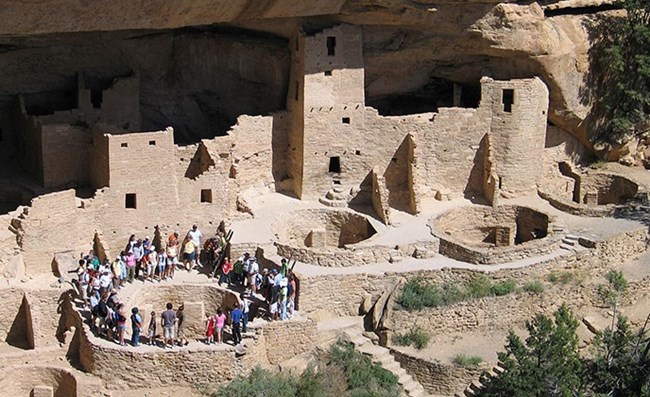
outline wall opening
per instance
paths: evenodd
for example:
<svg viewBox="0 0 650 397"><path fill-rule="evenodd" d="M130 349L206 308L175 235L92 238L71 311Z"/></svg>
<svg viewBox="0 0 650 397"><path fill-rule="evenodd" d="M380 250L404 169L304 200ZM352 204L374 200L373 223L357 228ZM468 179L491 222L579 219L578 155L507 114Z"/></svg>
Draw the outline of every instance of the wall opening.
<svg viewBox="0 0 650 397"><path fill-rule="evenodd" d="M203 189L201 190L200 201L202 203L212 203L212 190L210 189Z"/></svg>
<svg viewBox="0 0 650 397"><path fill-rule="evenodd" d="M296 81L295 84L295 93L294 97L295 101L298 101L299 99L299 92L300 86L298 81Z"/></svg>
<svg viewBox="0 0 650 397"><path fill-rule="evenodd" d="M345 124L350 124L350 117L343 117L342 119L342 123Z"/></svg>
<svg viewBox="0 0 650 397"><path fill-rule="evenodd" d="M0 141L1 141L5 140L3 138L3 131L1 127L0 130Z"/></svg>
<svg viewBox="0 0 650 397"><path fill-rule="evenodd" d="M152 140L147 143L151 146L155 146L156 145L156 141L154 140Z"/></svg>
<svg viewBox="0 0 650 397"><path fill-rule="evenodd" d="M136 209L137 207L137 198L135 193L127 193L125 196L125 208L130 209Z"/></svg>
<svg viewBox="0 0 650 397"><path fill-rule="evenodd" d="M328 76L332 76L332 71L330 70L326 70L328 71L324 71L324 75L330 77Z"/></svg>
<svg viewBox="0 0 650 397"><path fill-rule="evenodd" d="M512 112L512 106L514 103L514 90L512 89L504 89L502 93L502 100L503 108L504 112L508 112L508 113Z"/></svg>
<svg viewBox="0 0 650 397"><path fill-rule="evenodd" d="M126 148L128 147L128 143L121 143L120 146L122 148Z"/></svg>
<svg viewBox="0 0 650 397"><path fill-rule="evenodd" d="M101 104L103 100L103 91L100 87L95 89L91 89L91 101L93 108L97 109L101 109Z"/></svg>
<svg viewBox="0 0 650 397"><path fill-rule="evenodd" d="M328 172L333 173L339 173L341 172L340 163L340 157L338 156L333 156L335 157L330 157L329 164L329 168Z"/></svg>
<svg viewBox="0 0 650 397"><path fill-rule="evenodd" d="M336 38L337 37L332 36L328 36L327 39L327 50L328 56L335 56Z"/></svg>
<svg viewBox="0 0 650 397"><path fill-rule="evenodd" d="M575 203L580 203L580 186L581 182L580 179L580 175L579 175L572 171L571 166L566 162L562 162L558 164L561 174L574 180L573 186L567 188L567 190L571 190L572 196L572 201L577 202Z"/></svg>

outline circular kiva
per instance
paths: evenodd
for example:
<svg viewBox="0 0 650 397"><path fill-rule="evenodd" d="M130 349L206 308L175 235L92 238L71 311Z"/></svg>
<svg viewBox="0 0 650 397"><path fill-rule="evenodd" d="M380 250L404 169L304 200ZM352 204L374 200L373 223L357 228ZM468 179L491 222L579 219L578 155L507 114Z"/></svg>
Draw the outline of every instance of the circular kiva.
<svg viewBox="0 0 650 397"><path fill-rule="evenodd" d="M485 264L492 264L509 262L531 256L544 255L558 248L560 237L553 234L552 217L545 213L525 206L509 205L496 206L498 207L478 206L472 206L457 208L444 213L430 221L430 226L433 234L440 239L440 245L439 252L444 255L465 262Z"/></svg>
<svg viewBox="0 0 650 397"><path fill-rule="evenodd" d="M295 259L302 262L331 267L357 266L361 264L381 262L390 259L390 248L383 246L373 246L371 237L378 233L365 216L345 210L310 209L292 212L288 216L276 222L273 226L279 255Z"/></svg>

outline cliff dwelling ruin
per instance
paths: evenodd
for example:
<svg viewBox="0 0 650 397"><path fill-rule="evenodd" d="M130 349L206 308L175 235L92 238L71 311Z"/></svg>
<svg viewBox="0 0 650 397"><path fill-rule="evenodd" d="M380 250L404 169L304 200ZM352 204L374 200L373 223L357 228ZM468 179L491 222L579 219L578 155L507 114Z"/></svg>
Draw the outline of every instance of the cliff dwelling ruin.
<svg viewBox="0 0 650 397"><path fill-rule="evenodd" d="M145 389L170 395L202 396L258 366L275 371L300 372L315 353L342 337L395 374L406 396L461 396L480 375L498 364L496 354L508 329L522 330L530 314L549 313L565 302L586 321L580 327L582 348L594 337L593 325L611 321L592 289L612 267L627 272L635 292L620 305L635 323L647 314L638 309L650 301L647 249L649 177L644 167L621 165L644 151L642 145L612 163L593 163L597 151L587 138L591 107L581 95L588 70L589 35L585 20L620 11L608 1L360 1L182 1L173 8L162 0L84 4L70 0L36 2L18 1L0 11L0 127L0 360L0 394L19 396L134 396ZM218 231L229 235L220 258L235 261L247 252L260 267L259 272L292 274L294 318L270 322L271 308L262 295L255 295L242 345L203 343L206 316L242 303L243 287L225 282L206 265L187 272L179 263L173 281L142 277L117 292L126 308L137 307L145 322L165 311L165 303L184 306L187 345L169 350L154 346L121 346L95 330L93 315L74 285L80 256L92 250L100 262L119 260L132 234L164 253L175 231L182 241L193 224L204 233L201 245ZM413 281L442 288L459 288L479 277L516 283L516 292L409 312L396 303L406 284ZM420 351L394 343L394 337L416 326L432 337L438 346ZM481 368L460 368L452 362L453 354L468 354L485 340ZM541 279L547 289L537 295L522 286ZM570 282L550 282L550 277L570 273Z"/></svg>

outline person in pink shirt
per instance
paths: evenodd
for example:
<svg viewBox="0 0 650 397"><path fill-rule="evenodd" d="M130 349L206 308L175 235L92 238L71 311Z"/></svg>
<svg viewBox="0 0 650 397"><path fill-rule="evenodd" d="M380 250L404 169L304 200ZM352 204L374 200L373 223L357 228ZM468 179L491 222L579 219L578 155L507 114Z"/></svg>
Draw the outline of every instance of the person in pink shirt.
<svg viewBox="0 0 650 397"><path fill-rule="evenodd" d="M227 317L226 316L222 311L221 309L218 309L215 318L216 322L217 344L221 344L223 341L223 329L225 325Z"/></svg>
<svg viewBox="0 0 650 397"><path fill-rule="evenodd" d="M126 256L126 266L128 274L128 282L132 284L135 276L135 270L137 259L133 252L128 252Z"/></svg>

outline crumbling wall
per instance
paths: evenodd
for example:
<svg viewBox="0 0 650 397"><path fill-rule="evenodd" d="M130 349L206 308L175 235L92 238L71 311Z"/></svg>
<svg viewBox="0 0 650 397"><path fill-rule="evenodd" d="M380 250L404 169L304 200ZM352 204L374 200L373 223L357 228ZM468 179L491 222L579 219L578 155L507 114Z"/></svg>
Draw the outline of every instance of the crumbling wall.
<svg viewBox="0 0 650 397"><path fill-rule="evenodd" d="M31 206L24 208L22 213L12 220L12 225L18 232L18 243L24 258L26 274L46 274L52 272L51 264L55 253L66 251L88 251L92 246L92 236L94 232L92 215L82 209L77 209L74 189L39 196L32 200Z"/></svg>
<svg viewBox="0 0 650 397"><path fill-rule="evenodd" d="M78 397L77 381L74 375L70 371L60 368L28 365L30 366L16 366L5 368L0 373L0 389L3 395L12 396L42 396L42 394L37 394L39 390L49 393L55 397ZM33 391L36 387L37 391Z"/></svg>

